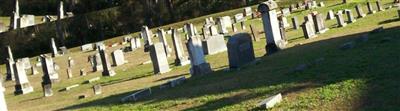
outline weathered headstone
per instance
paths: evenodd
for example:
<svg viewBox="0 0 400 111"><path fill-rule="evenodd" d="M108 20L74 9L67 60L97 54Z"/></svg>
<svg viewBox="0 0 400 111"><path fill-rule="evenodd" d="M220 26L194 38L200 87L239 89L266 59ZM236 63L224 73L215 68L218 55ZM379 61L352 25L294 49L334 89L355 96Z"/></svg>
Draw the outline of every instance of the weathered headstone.
<svg viewBox="0 0 400 111"><path fill-rule="evenodd" d="M266 41L267 41L266 49L267 55L270 55L285 47L285 43L282 39L279 27L279 22L277 18L277 14L276 10L278 7L277 3L273 1L262 2L258 7L258 12L259 10L262 14L262 18L265 35L267 39Z"/></svg>
<svg viewBox="0 0 400 111"><path fill-rule="evenodd" d="M112 52L112 59L114 64L112 65L116 66L119 66L125 64L126 62L123 51L119 49Z"/></svg>
<svg viewBox="0 0 400 111"><path fill-rule="evenodd" d="M366 14L364 14L364 12L362 8L358 3L356 6L356 8L355 6L358 16L358 18L362 18L366 16Z"/></svg>
<svg viewBox="0 0 400 111"><path fill-rule="evenodd" d="M178 33L176 29L173 29L172 32L172 39L174 47L176 59L175 60L175 65L180 66L184 66L190 64L190 62L187 56L185 55L184 50L181 39L178 35L177 33Z"/></svg>
<svg viewBox="0 0 400 111"><path fill-rule="evenodd" d="M100 54L101 53L96 53L96 54L92 56L93 66L93 71L95 72L99 71L103 71L102 60Z"/></svg>
<svg viewBox="0 0 400 111"><path fill-rule="evenodd" d="M204 50L204 54L209 55L213 55L218 53L223 52L227 50L227 48L225 44L224 36L222 35L214 35L216 36L211 36L202 41L202 45Z"/></svg>
<svg viewBox="0 0 400 111"><path fill-rule="evenodd" d="M281 10L282 15L285 16L285 17L290 15L291 13L290 14L290 9L289 8L285 8Z"/></svg>
<svg viewBox="0 0 400 111"><path fill-rule="evenodd" d="M94 50L93 44L89 43L91 44L86 44L81 46L81 51L90 51Z"/></svg>
<svg viewBox="0 0 400 111"><path fill-rule="evenodd" d="M318 33L324 33L328 30L330 29L325 26L325 21L321 14L317 13L313 13L313 19L315 27L315 31Z"/></svg>
<svg viewBox="0 0 400 111"><path fill-rule="evenodd" d="M229 33L229 30L228 32L227 28L231 28L231 26L232 22L231 17L227 16L222 17L218 18L218 23L220 30L219 28L220 32L220 33L225 34Z"/></svg>
<svg viewBox="0 0 400 111"><path fill-rule="evenodd" d="M86 69L81 69L80 72L81 77L82 76L86 76L87 74L85 70Z"/></svg>
<svg viewBox="0 0 400 111"><path fill-rule="evenodd" d="M234 16L235 23L239 23L240 22L245 21L245 19L242 13L239 13Z"/></svg>
<svg viewBox="0 0 400 111"><path fill-rule="evenodd" d="M383 7L381 5L381 1L379 0L377 0L376 3L378 11L384 11Z"/></svg>
<svg viewBox="0 0 400 111"><path fill-rule="evenodd" d="M74 59L73 61L72 57L68 57L68 67L72 68L75 64Z"/></svg>
<svg viewBox="0 0 400 111"><path fill-rule="evenodd" d="M38 72L36 67L34 66L32 66L31 69L31 73L32 75L36 75L40 72Z"/></svg>
<svg viewBox="0 0 400 111"><path fill-rule="evenodd" d="M33 88L29 82L28 78L26 74L26 71L25 71L23 62L20 60L16 60L18 61L14 64L15 76L15 82L16 82L15 86L15 90L14 94L16 95L23 94L27 94L33 92Z"/></svg>
<svg viewBox="0 0 400 111"><path fill-rule="evenodd" d="M61 48L60 46L61 54L64 55L65 55L69 53L69 52L66 46L62 46Z"/></svg>
<svg viewBox="0 0 400 111"><path fill-rule="evenodd" d="M158 33L159 41L163 44L165 51L165 52L168 58L169 57L170 57L171 54L169 53L172 53L172 50L168 44L165 34L165 31L164 30L160 28L159 30L158 28Z"/></svg>
<svg viewBox="0 0 400 111"><path fill-rule="evenodd" d="M345 10L346 16L347 14L348 22L348 23L352 23L356 22L356 20L353 15L351 10Z"/></svg>
<svg viewBox="0 0 400 111"><path fill-rule="evenodd" d="M299 29L299 25L297 16L293 16L292 20L293 28L294 29L296 30Z"/></svg>
<svg viewBox="0 0 400 111"><path fill-rule="evenodd" d="M260 103L259 104L260 107L265 109L269 109L273 107L277 104L281 102L282 100L282 95L280 94L276 94L278 95L275 95L264 100Z"/></svg>
<svg viewBox="0 0 400 111"><path fill-rule="evenodd" d="M238 33L240 34L236 34L229 38L227 45L228 47L229 67L234 69L236 68L240 68L240 67L249 63L255 60L255 56L254 52L253 45L251 38L251 35L247 33Z"/></svg>
<svg viewBox="0 0 400 111"><path fill-rule="evenodd" d="M52 53L52 57L55 57L59 55L56 44L54 38L51 38L51 45Z"/></svg>
<svg viewBox="0 0 400 111"><path fill-rule="evenodd" d="M24 57L26 58L22 58L21 61L22 61L24 65L24 69L27 70L31 68L32 66L28 57Z"/></svg>
<svg viewBox="0 0 400 111"><path fill-rule="evenodd" d="M306 21L301 25L304 35L304 37L307 39L314 38L316 37L316 33L313 25L311 22L312 21Z"/></svg>
<svg viewBox="0 0 400 111"><path fill-rule="evenodd" d="M204 56L205 58L204 52L202 47L202 43L200 37L190 37L186 45L187 46L190 57L191 65L190 73L195 76L207 74L212 72L211 68L209 63L206 62Z"/></svg>
<svg viewBox="0 0 400 111"><path fill-rule="evenodd" d="M144 45L145 49L144 50L145 52L149 52L149 49L152 44L153 44L152 39L152 35L150 31L147 26L143 26L142 29L141 33L142 33L144 41Z"/></svg>
<svg viewBox="0 0 400 111"><path fill-rule="evenodd" d="M331 20L335 19L335 16L333 10L329 10L327 16L327 20Z"/></svg>
<svg viewBox="0 0 400 111"><path fill-rule="evenodd" d="M116 75L115 71L111 68L111 65L108 60L108 55L106 53L104 48L100 48L99 46L99 52L103 68L103 70L102 75L105 76L112 76Z"/></svg>
<svg viewBox="0 0 400 111"><path fill-rule="evenodd" d="M153 64L154 74L160 74L165 73L170 71L170 70L167 58L165 53L163 44L161 43L156 43L151 46L150 54L151 60Z"/></svg>
<svg viewBox="0 0 400 111"><path fill-rule="evenodd" d="M246 16L251 16L253 12L252 13L252 8L251 7L248 7L244 8L244 10L243 15Z"/></svg>
<svg viewBox="0 0 400 111"><path fill-rule="evenodd" d="M377 12L373 9L373 8L371 3L368 1L367 4L368 10L368 14L373 14Z"/></svg>
<svg viewBox="0 0 400 111"><path fill-rule="evenodd" d="M102 92L102 86L100 85L94 85L93 88L94 94L97 95L101 94Z"/></svg>
<svg viewBox="0 0 400 111"><path fill-rule="evenodd" d="M41 55L41 61L42 65L43 75L46 76L46 80L48 78L52 83L60 81L59 80L59 76L54 66L54 62L52 58L44 55Z"/></svg>
<svg viewBox="0 0 400 111"><path fill-rule="evenodd" d="M346 23L345 23L342 13L338 12L336 15L337 21L339 27L344 27L348 24Z"/></svg>

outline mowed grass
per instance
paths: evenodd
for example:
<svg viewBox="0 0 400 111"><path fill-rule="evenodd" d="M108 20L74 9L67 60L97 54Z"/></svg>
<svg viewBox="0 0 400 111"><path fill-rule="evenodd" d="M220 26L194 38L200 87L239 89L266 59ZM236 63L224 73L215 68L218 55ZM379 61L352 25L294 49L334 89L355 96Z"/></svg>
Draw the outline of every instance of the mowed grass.
<svg viewBox="0 0 400 111"><path fill-rule="evenodd" d="M184 84L175 88L160 90L157 86L173 78L183 75L189 77L188 72L189 66L179 67L171 66L174 70L164 75L152 75L152 64L140 65L149 59L149 54L143 53L143 49L125 54L128 64L115 68L118 74L114 77L103 77L100 81L90 84L81 84L83 81L94 77L101 76L100 73L92 73L84 77L79 77L79 69L85 68L87 72L91 70L87 62L87 56L96 52L89 52L83 53L73 49L71 54L54 59L62 69L58 71L63 81L53 86L54 96L42 99L41 83L41 74L28 77L35 89L34 93L17 96L12 95L14 82L6 82L6 98L9 110L54 110L58 109L97 110L252 110L256 110L257 103L274 94L283 93L284 102L271 110L399 110L399 87L398 83L399 79L399 46L398 29L399 23L396 9L391 9L384 12L379 12L373 15L369 15L365 18L359 19L354 23L342 28L336 28L336 20L331 20L326 23L331 29L326 33L320 34L318 38L308 40L304 39L301 30L288 29L287 34L289 41L288 48L268 57L264 57L265 38L254 44L256 55L260 60L257 64L246 67L238 71L225 71L228 65L226 52L211 56L206 56L207 60L215 71L214 73L200 77L192 77ZM153 95L146 99L129 103L119 103L120 98L146 87L153 87ZM316 9L325 15L330 8L335 10L347 8L353 10L353 14L356 15L354 8L355 3L344 5L335 5L341 1L326 1L327 7ZM74 68L74 78L67 80L65 68L68 56L74 58L77 65ZM385 30L379 33L370 34L368 42L359 42L356 38L379 26L384 26ZM254 19L246 22L247 25L252 24L256 27L259 37L263 37L261 19ZM101 84L103 88L103 95L94 96L91 87L95 84ZM355 41L355 48L348 50L338 50L340 46L349 41ZM62 88L74 84L80 84L82 86L67 92L57 92ZM302 72L292 72L300 64L312 64ZM303 17L308 11L303 11L292 14L303 21ZM79 101L78 96L84 94L90 97ZM171 64L175 60L173 56L168 59ZM121 37L106 42L120 41ZM122 46L114 48L107 48L109 52ZM200 30L200 22L194 23ZM364 3L366 1L358 0L357 3ZM388 3L392 0L384 0L383 3ZM367 12L365 3L363 11ZM33 59L31 63L37 63ZM177 22L176 26L182 25ZM195 20L201 21L203 18Z"/></svg>

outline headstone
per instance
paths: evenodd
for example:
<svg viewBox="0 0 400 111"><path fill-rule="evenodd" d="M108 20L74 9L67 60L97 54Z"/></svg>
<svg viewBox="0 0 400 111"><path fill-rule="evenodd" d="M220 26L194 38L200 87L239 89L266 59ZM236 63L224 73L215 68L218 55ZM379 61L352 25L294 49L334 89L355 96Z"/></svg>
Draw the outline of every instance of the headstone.
<svg viewBox="0 0 400 111"><path fill-rule="evenodd" d="M345 14L346 13L348 19L348 23L352 23L356 22L356 18L355 20L351 10L345 10Z"/></svg>
<svg viewBox="0 0 400 111"><path fill-rule="evenodd" d="M3 78L0 78L0 111L7 111L7 109L8 111L7 106L4 93L5 92L5 88L3 86L3 80L2 82Z"/></svg>
<svg viewBox="0 0 400 111"><path fill-rule="evenodd" d="M150 31L147 26L143 26L142 28L142 32L141 32L143 36L145 49L144 50L145 52L149 52L149 49L152 44L153 44L152 39L152 35Z"/></svg>
<svg viewBox="0 0 400 111"><path fill-rule="evenodd" d="M367 4L368 10L368 14L373 14L377 12L373 9L373 8L371 3L368 1Z"/></svg>
<svg viewBox="0 0 400 111"><path fill-rule="evenodd" d="M291 26L290 25L288 22L286 17L282 16L281 15L281 20L283 24L283 28L287 28Z"/></svg>
<svg viewBox="0 0 400 111"><path fill-rule="evenodd" d="M325 21L321 14L317 13L313 13L313 19L315 27L316 31L315 29L316 32L322 34L320 33L324 33L328 30L330 29L325 26Z"/></svg>
<svg viewBox="0 0 400 111"><path fill-rule="evenodd" d="M102 73L103 76L111 76L109 77L116 75L115 71L112 69L111 70L111 65L108 60L108 56L105 51L105 49L101 48L99 48L99 52L103 68L103 72Z"/></svg>
<svg viewBox="0 0 400 111"><path fill-rule="evenodd" d="M24 69L27 70L31 68L32 66L28 57L24 58L22 58L21 61L22 61L24 65Z"/></svg>
<svg viewBox="0 0 400 111"><path fill-rule="evenodd" d="M16 95L23 94L27 94L33 92L33 88L29 82L28 78L26 74L26 72L24 68L25 67L22 61L20 60L16 60L18 61L14 64L13 68L14 66L15 74L15 82L16 82L15 86L15 90L14 94Z"/></svg>
<svg viewBox="0 0 400 111"><path fill-rule="evenodd" d="M248 7L244 8L244 14L242 15L247 16L251 16L253 12L252 13L252 8L251 7Z"/></svg>
<svg viewBox="0 0 400 111"><path fill-rule="evenodd" d="M366 14L364 14L364 12L362 8L358 3L356 6L356 8L355 6L358 16L358 18L362 18L366 16Z"/></svg>
<svg viewBox="0 0 400 111"><path fill-rule="evenodd" d="M125 64L126 62L123 51L119 49L117 51L116 49L113 53L112 51L112 59L114 64L112 65L116 66L119 66Z"/></svg>
<svg viewBox="0 0 400 111"><path fill-rule="evenodd" d="M295 4L291 4L289 8L290 12L295 12L293 11L297 10L296 5Z"/></svg>
<svg viewBox="0 0 400 111"><path fill-rule="evenodd" d="M76 84L69 86L64 89L66 91L68 91L74 88L79 87L79 84Z"/></svg>
<svg viewBox="0 0 400 111"><path fill-rule="evenodd" d="M197 35L196 34L195 28L193 24L189 23L190 24L186 24L185 26L188 32L186 33L190 36L189 37Z"/></svg>
<svg viewBox="0 0 400 111"><path fill-rule="evenodd" d="M46 81L48 78L51 83L58 82L59 80L59 76L54 66L54 62L52 58L44 55L41 55L41 61L42 65L43 75L46 76Z"/></svg>
<svg viewBox="0 0 400 111"><path fill-rule="evenodd" d="M218 35L219 34L217 28L213 25L211 26L210 27L210 35L213 36Z"/></svg>
<svg viewBox="0 0 400 111"><path fill-rule="evenodd" d="M378 11L384 11L383 7L381 5L381 1L379 0L377 0L376 3Z"/></svg>
<svg viewBox="0 0 400 111"><path fill-rule="evenodd" d="M236 34L229 38L227 45L228 49L229 64L230 68L237 69L235 68L239 68L255 60L255 56L254 52L253 45L251 38L251 35L247 33L238 33L240 34Z"/></svg>
<svg viewBox="0 0 400 111"><path fill-rule="evenodd" d="M284 44L287 44L286 34L286 30L284 26L285 22L284 24L284 21L281 20L283 20L282 17L279 21L279 28L282 41L284 41Z"/></svg>
<svg viewBox="0 0 400 111"><path fill-rule="evenodd" d="M60 48L62 55L65 55L69 53L69 52L66 46L64 46L60 47Z"/></svg>
<svg viewBox="0 0 400 111"><path fill-rule="evenodd" d="M232 26L232 30L233 32L237 32L237 26L236 28L235 23L233 23Z"/></svg>
<svg viewBox="0 0 400 111"><path fill-rule="evenodd" d="M321 7L325 7L325 6L324 2L321 1L319 5Z"/></svg>
<svg viewBox="0 0 400 111"><path fill-rule="evenodd" d="M223 52L227 50L227 48L225 44L224 36L222 35L218 35L214 36L211 36L208 38L202 41L202 45L204 50L204 54L207 55L213 55L218 53Z"/></svg>
<svg viewBox="0 0 400 111"><path fill-rule="evenodd" d="M100 95L102 92L102 86L100 85L95 85L94 84L93 89L95 95Z"/></svg>
<svg viewBox="0 0 400 111"><path fill-rule="evenodd" d="M312 8L317 8L318 6L317 1L313 0L312 3Z"/></svg>
<svg viewBox="0 0 400 111"><path fill-rule="evenodd" d="M90 51L94 50L93 44L86 44L81 46L81 51Z"/></svg>
<svg viewBox="0 0 400 111"><path fill-rule="evenodd" d="M240 22L242 31L246 30L245 22Z"/></svg>
<svg viewBox="0 0 400 111"><path fill-rule="evenodd" d="M178 36L177 31L178 30L174 29L172 31L172 39L174 47L176 59L175 60L175 65L180 66L184 66L190 64L190 62L187 56L185 55L184 50L182 43L181 38Z"/></svg>
<svg viewBox="0 0 400 111"><path fill-rule="evenodd" d="M206 62L204 56L205 58L204 52L202 47L202 43L200 38L198 37L190 37L186 45L189 53L191 63L191 67L190 71L191 75L193 75L195 76L207 74L212 72L211 68L209 63Z"/></svg>
<svg viewBox="0 0 400 111"><path fill-rule="evenodd" d="M282 100L282 96L279 92L279 94L275 95L264 100L260 103L259 104L260 107L262 108L269 109L273 107L277 104L281 102Z"/></svg>
<svg viewBox="0 0 400 111"><path fill-rule="evenodd" d="M257 37L255 29L254 30L253 25L250 25L250 28L252 36L252 40L256 42L260 41L260 39L261 38Z"/></svg>
<svg viewBox="0 0 400 111"><path fill-rule="evenodd" d="M141 42L140 37L135 37L135 42L136 48L140 48L141 46Z"/></svg>
<svg viewBox="0 0 400 111"><path fill-rule="evenodd" d="M51 38L51 45L52 53L52 57L55 57L59 55L58 52L56 44L54 38Z"/></svg>
<svg viewBox="0 0 400 111"><path fill-rule="evenodd" d="M329 10L327 16L327 20L331 20L335 19L335 15L333 11L334 10Z"/></svg>
<svg viewBox="0 0 400 111"><path fill-rule="evenodd" d="M143 98L151 95L152 93L151 89L149 88L145 88L147 89L143 89L132 94L125 97L121 99L121 102L136 101Z"/></svg>
<svg viewBox="0 0 400 111"><path fill-rule="evenodd" d="M226 16L218 18L218 23L220 30L219 28L220 32L220 33L225 34L229 33L229 30L228 32L227 28L231 28L232 21L230 17L229 16Z"/></svg>
<svg viewBox="0 0 400 111"><path fill-rule="evenodd" d="M169 57L170 57L171 54L169 53L172 53L172 50L168 44L165 34L164 30L162 29L158 29L159 41L163 44L165 51L165 52L168 58Z"/></svg>
<svg viewBox="0 0 400 111"><path fill-rule="evenodd" d="M170 70L167 58L165 53L163 44L161 43L156 43L151 46L150 54L151 60L153 64L154 74L162 74L170 71Z"/></svg>
<svg viewBox="0 0 400 111"><path fill-rule="evenodd" d="M179 77L175 79L171 80L166 83L161 85L160 88L160 89L169 88L175 87L185 82L186 81L186 77L184 76L180 76L182 77Z"/></svg>
<svg viewBox="0 0 400 111"><path fill-rule="evenodd" d="M91 57L94 59L92 59L93 61L93 71L95 72L99 71L103 71L102 60L100 54L101 53L97 53Z"/></svg>
<svg viewBox="0 0 400 111"><path fill-rule="evenodd" d="M276 10L278 7L277 3L273 1L262 2L258 7L258 12L259 10L262 14L262 18L264 30L267 41L266 49L267 55L270 55L285 47L284 45L284 41L282 39L279 27L279 22L277 18L277 14Z"/></svg>
<svg viewBox="0 0 400 111"><path fill-rule="evenodd" d="M306 21L301 25L304 35L304 37L307 39L314 38L316 37L316 33L313 25L311 22L312 21Z"/></svg>
<svg viewBox="0 0 400 111"><path fill-rule="evenodd" d="M99 42L95 43L95 46L96 50L99 50L98 47L105 48L106 48L106 47L103 42Z"/></svg>
<svg viewBox="0 0 400 111"><path fill-rule="evenodd" d="M86 69L81 69L80 72L81 77L82 76L86 76L87 74L85 70Z"/></svg>
<svg viewBox="0 0 400 111"><path fill-rule="evenodd" d="M6 75L6 80L13 80L14 82L15 78L13 65L15 64L15 63L11 48L9 47L11 46L7 46L6 48L5 46L6 53L7 51L6 60L6 68L7 72L6 73L7 77Z"/></svg>
<svg viewBox="0 0 400 111"><path fill-rule="evenodd" d="M299 29L299 25L297 16L293 16L292 20L293 28L294 29L296 30Z"/></svg>
<svg viewBox="0 0 400 111"><path fill-rule="evenodd" d="M337 20L339 28L340 27L344 27L348 24L344 22L344 19L342 13L338 12L336 15Z"/></svg>
<svg viewBox="0 0 400 111"><path fill-rule="evenodd" d="M52 87L51 83L49 84L43 83L42 81L43 94L44 92L44 97L49 97L53 95Z"/></svg>
<svg viewBox="0 0 400 111"><path fill-rule="evenodd" d="M72 68L74 65L75 64L73 59L70 57L68 57L68 67Z"/></svg>
<svg viewBox="0 0 400 111"><path fill-rule="evenodd" d="M31 69L31 73L32 75L36 75L40 72L38 72L36 67L34 66L32 66Z"/></svg>
<svg viewBox="0 0 400 111"><path fill-rule="evenodd" d="M240 22L245 21L245 19L242 13L239 13L234 16L235 23L239 23Z"/></svg>
<svg viewBox="0 0 400 111"><path fill-rule="evenodd" d="M68 78L72 77L73 73L72 75L72 68L67 68L67 70L66 70Z"/></svg>
<svg viewBox="0 0 400 111"><path fill-rule="evenodd" d="M291 14L289 8L285 8L281 10L282 15L285 16L285 17L290 15Z"/></svg>
<svg viewBox="0 0 400 111"><path fill-rule="evenodd" d="M35 25L35 16L33 15L22 15L22 17L20 19L20 23L19 23L21 28L23 28Z"/></svg>

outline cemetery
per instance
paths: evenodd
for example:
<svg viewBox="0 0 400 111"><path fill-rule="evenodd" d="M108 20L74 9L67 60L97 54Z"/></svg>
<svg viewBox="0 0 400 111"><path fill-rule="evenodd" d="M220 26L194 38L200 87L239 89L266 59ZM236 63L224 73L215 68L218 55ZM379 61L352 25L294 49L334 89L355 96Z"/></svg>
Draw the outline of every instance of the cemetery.
<svg viewBox="0 0 400 111"><path fill-rule="evenodd" d="M150 20L155 24L138 24L147 20L144 15L143 20L123 19L128 22L114 21L118 28L108 26L100 23L101 30L93 35L87 34L82 36L95 36L95 41L74 38L73 28L81 29L83 34L87 30L74 24L87 24L73 21L73 19L85 17L80 13L91 13L85 11L101 11L91 9L76 13L70 11L69 1L60 0L56 4L54 14L45 16L26 13L20 5L25 0L13 0L12 14L4 17L0 14L0 111L92 110L108 110L112 111L129 110L206 110L279 110L400 110L400 86L400 4L399 0L257 0L251 3L210 13L200 12L204 15L162 23ZM48 28L48 37L43 38L41 34L46 33L42 28ZM110 30L123 34L117 36L110 34ZM124 29L126 25L132 25L133 29ZM32 33L28 29L41 30ZM152 0L144 0L153 4ZM121 11L116 13L130 13ZM161 14L152 16L166 16ZM136 11L133 6L131 11ZM129 24L136 21L139 23ZM176 17L181 16L180 12Z"/></svg>

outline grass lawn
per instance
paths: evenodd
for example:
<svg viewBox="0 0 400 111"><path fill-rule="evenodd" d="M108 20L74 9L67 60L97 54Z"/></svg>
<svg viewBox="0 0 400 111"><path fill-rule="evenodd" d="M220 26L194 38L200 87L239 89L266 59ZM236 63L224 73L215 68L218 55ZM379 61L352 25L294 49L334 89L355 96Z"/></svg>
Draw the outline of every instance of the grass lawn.
<svg viewBox="0 0 400 111"><path fill-rule="evenodd" d="M400 91L399 81L400 51L399 25L397 12L395 8L374 14L358 20L344 28L337 28L336 20L325 21L330 31L323 34L319 34L317 38L305 40L301 30L288 29L286 33L289 39L288 48L268 57L264 56L265 39L262 30L262 24L260 19L247 20L246 25L252 24L257 28L257 36L262 37L261 42L255 42L254 47L256 55L261 61L237 71L224 71L228 66L227 52L205 57L215 72L201 77L191 77L188 71L191 66L177 67L171 65L172 71L161 75L152 75L152 64L140 65L150 59L148 53L144 53L142 48L124 55L129 63L120 67L113 67L118 74L114 77L104 77L99 81L89 84L83 84L82 82L91 78L101 76L100 72L90 73L84 77L79 77L79 69L91 70L87 61L87 56L96 52L80 52L78 48L71 49L72 54L55 58L55 62L62 68L58 72L62 81L54 85L53 90L55 94L51 97L43 98L40 84L42 74L29 76L30 81L36 92L25 95L13 96L14 83L9 81L5 83L6 91L6 98L9 110L55 110L59 109L66 110L74 109L83 110L258 110L256 104L269 96L279 93L283 94L283 102L271 110L400 110L400 96L396 94ZM315 9L325 16L327 11L332 9L336 11L345 8L353 10L354 17L356 14L354 6L358 3L363 4L364 12L367 12L365 0L353 0L354 2L345 5L337 4L341 1L333 0L325 1L326 7ZM119 102L120 98L147 87L153 87L153 96L136 102L128 103ZM174 88L161 90L157 86L169 80L181 76L190 77L186 83ZM67 80L66 70L68 56L72 57L77 65L73 67L74 78ZM190 22L194 23L199 30L206 16L166 26L163 27L181 27L183 23ZM95 96L91 87L96 84L101 84L103 88L103 94ZM303 21L303 16L311 11L299 11L288 17L289 23L292 16L298 16L300 24ZM339 48L342 44L353 41L355 47L348 50L340 50ZM242 9L238 9L211 15L209 16L219 16L238 13ZM74 84L82 85L68 92L58 92L63 88ZM305 70L298 72L293 71L298 65L307 64ZM378 33L368 33L379 26L384 26L384 30ZM358 39L363 34L369 34L368 41L363 42ZM108 44L122 40L121 36L105 42ZM381 0L387 7L393 0ZM81 95L88 95L86 99L77 99ZM122 47L107 48L108 52ZM175 57L170 57L168 62L173 63ZM34 57L31 63L36 63ZM169 40L171 47L173 42Z"/></svg>

